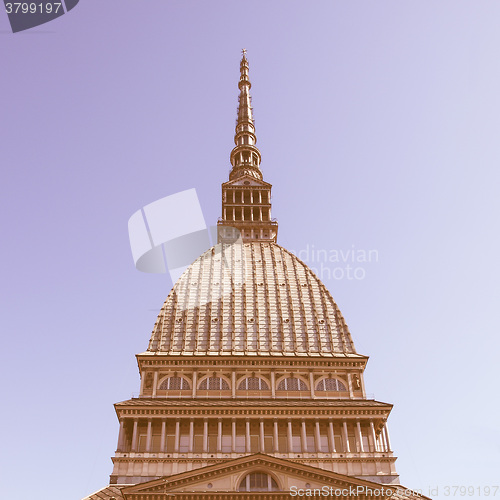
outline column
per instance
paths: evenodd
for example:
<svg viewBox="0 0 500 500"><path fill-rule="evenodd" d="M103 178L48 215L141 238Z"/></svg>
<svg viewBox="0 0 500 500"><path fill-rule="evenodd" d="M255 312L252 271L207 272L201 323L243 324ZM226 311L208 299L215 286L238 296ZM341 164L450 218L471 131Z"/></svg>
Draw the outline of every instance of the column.
<svg viewBox="0 0 500 500"><path fill-rule="evenodd" d="M383 434L381 430L377 439L377 443L378 451L383 452L385 451L385 444L383 440Z"/></svg>
<svg viewBox="0 0 500 500"><path fill-rule="evenodd" d="M234 204L236 203L235 198L235 196L236 190L233 190L232 195L232 203Z"/></svg>
<svg viewBox="0 0 500 500"><path fill-rule="evenodd" d="M348 381L348 386L349 394L351 399L354 398L352 381L352 377L350 372L349 371L347 375Z"/></svg>
<svg viewBox="0 0 500 500"><path fill-rule="evenodd" d="M192 453L193 452L194 444L194 421L192 418L189 423L189 445L188 449L189 453Z"/></svg>
<svg viewBox="0 0 500 500"><path fill-rule="evenodd" d="M347 421L343 421L343 432L344 436L345 450L346 452L350 452L350 447L348 437Z"/></svg>
<svg viewBox="0 0 500 500"><path fill-rule="evenodd" d="M378 451L377 448L377 442L375 430L374 426L373 421L370 421L370 429L372 440L372 450L370 451L374 452Z"/></svg>
<svg viewBox="0 0 500 500"><path fill-rule="evenodd" d="M162 420L161 427L160 449L160 452L164 452L165 451L166 431L166 420Z"/></svg>
<svg viewBox="0 0 500 500"><path fill-rule="evenodd" d="M152 397L155 398L157 393L158 377L158 372L159 371L155 370L153 376L153 382Z"/></svg>
<svg viewBox="0 0 500 500"><path fill-rule="evenodd" d="M246 437L245 441L246 447L246 452L249 453L251 452L251 447L250 428L250 421L247 419L245 423L246 425Z"/></svg>
<svg viewBox="0 0 500 500"><path fill-rule="evenodd" d="M303 454L308 452L307 443L306 423L305 420L302 420L301 427L301 446Z"/></svg>
<svg viewBox="0 0 500 500"><path fill-rule="evenodd" d="M259 204L262 204L262 191L260 190L258 191L259 195Z"/></svg>
<svg viewBox="0 0 500 500"><path fill-rule="evenodd" d="M388 429L387 422L385 422L383 431L384 431L386 443L387 445L387 451L391 453L392 449L390 441L389 433Z"/></svg>
<svg viewBox="0 0 500 500"><path fill-rule="evenodd" d="M293 449L293 441L292 436L293 438L292 429L292 423L290 419L288 422L287 434L288 442L288 452L291 453Z"/></svg>
<svg viewBox="0 0 500 500"><path fill-rule="evenodd" d="M311 398L315 399L314 398L315 396L314 377L313 373L312 371L308 373L310 374L309 375L310 390Z"/></svg>
<svg viewBox="0 0 500 500"><path fill-rule="evenodd" d="M125 431L124 426L124 420L122 419L120 419L120 423L119 434L118 438L117 449L116 451L123 451L124 447L124 435Z"/></svg>
<svg viewBox="0 0 500 500"><path fill-rule="evenodd" d="M359 450L357 451L363 452L365 451L364 448L362 431L361 430L361 425L359 420L357 420L356 425L357 433L357 437L359 445L358 446Z"/></svg>
<svg viewBox="0 0 500 500"><path fill-rule="evenodd" d="M151 451L152 431L152 420L150 419L148 419L147 427L146 446L146 452L150 452Z"/></svg>
<svg viewBox="0 0 500 500"><path fill-rule="evenodd" d="M252 204L254 203L253 190L250 190L250 203Z"/></svg>
<svg viewBox="0 0 500 500"><path fill-rule="evenodd" d="M382 450L383 452L387 452L388 450L388 446L386 438L385 429L385 423L381 430L379 437L379 440L382 446Z"/></svg>
<svg viewBox="0 0 500 500"><path fill-rule="evenodd" d="M279 451L279 435L278 426L278 422L275 418L273 425L273 449L274 453L278 453Z"/></svg>
<svg viewBox="0 0 500 500"><path fill-rule="evenodd" d="M241 194L241 203L244 204L244 192L242 189Z"/></svg>
<svg viewBox="0 0 500 500"><path fill-rule="evenodd" d="M203 421L203 453L208 453L208 419L205 418Z"/></svg>
<svg viewBox="0 0 500 500"><path fill-rule="evenodd" d="M220 453L222 452L222 436L223 432L222 427L222 421L220 418L218 421L217 441L217 452ZM207 423L207 443L208 441L208 421Z"/></svg>
<svg viewBox="0 0 500 500"><path fill-rule="evenodd" d="M232 421L232 452L235 453L236 451L236 421L234 418Z"/></svg>
<svg viewBox="0 0 500 500"><path fill-rule="evenodd" d="M138 428L138 419L134 419L133 428L132 438L131 449L132 452L136 452L137 450L138 432L137 434Z"/></svg>
<svg viewBox="0 0 500 500"><path fill-rule="evenodd" d="M321 437L320 426L319 420L316 420L315 425L315 434L316 450L318 453L322 451L321 441Z"/></svg>
<svg viewBox="0 0 500 500"><path fill-rule="evenodd" d="M195 398L196 398L196 394L197 384L198 373L196 369L193 373L192 390L192 397Z"/></svg>
<svg viewBox="0 0 500 500"><path fill-rule="evenodd" d="M259 207L259 219L262 223L263 220L262 215L262 207Z"/></svg>
<svg viewBox="0 0 500 500"><path fill-rule="evenodd" d="M233 399L236 398L236 371L234 370L233 369L231 374L232 384L232 397Z"/></svg>
<svg viewBox="0 0 500 500"><path fill-rule="evenodd" d="M260 451L261 453L265 453L265 444L264 425L264 421L262 420L260 420L260 426L259 424L260 434Z"/></svg>
<svg viewBox="0 0 500 500"><path fill-rule="evenodd" d="M333 421L330 420L329 423L329 435L330 447L330 451L334 453L336 452L335 441L335 437L334 430Z"/></svg>
<svg viewBox="0 0 500 500"><path fill-rule="evenodd" d="M363 397L364 398L366 399L366 393L364 381L364 377L362 373L360 373L359 376L360 383Z"/></svg>
<svg viewBox="0 0 500 500"><path fill-rule="evenodd" d="M180 444L180 422L181 421L177 420L175 422L175 431L174 448L174 452L177 453L179 452Z"/></svg>
<svg viewBox="0 0 500 500"><path fill-rule="evenodd" d="M276 384L275 372L273 371L271 371L271 384L272 398L275 398Z"/></svg>
<svg viewBox="0 0 500 500"><path fill-rule="evenodd" d="M146 376L146 372L142 371L141 372L140 389L140 395L141 397L144 393L144 385Z"/></svg>

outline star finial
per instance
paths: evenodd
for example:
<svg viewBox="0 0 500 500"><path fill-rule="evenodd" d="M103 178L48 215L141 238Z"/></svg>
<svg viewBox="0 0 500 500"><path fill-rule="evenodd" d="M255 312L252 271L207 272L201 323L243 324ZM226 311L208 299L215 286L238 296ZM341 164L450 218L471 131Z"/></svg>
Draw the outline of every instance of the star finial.
<svg viewBox="0 0 500 500"><path fill-rule="evenodd" d="M241 52L242 52L243 59L244 58L246 58L247 50L246 48L243 48Z"/></svg>

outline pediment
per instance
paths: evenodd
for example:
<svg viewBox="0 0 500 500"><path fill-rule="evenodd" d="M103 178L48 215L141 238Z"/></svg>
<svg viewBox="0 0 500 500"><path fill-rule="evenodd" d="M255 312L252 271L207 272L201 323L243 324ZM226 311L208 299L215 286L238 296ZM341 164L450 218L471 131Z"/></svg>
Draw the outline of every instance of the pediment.
<svg viewBox="0 0 500 500"><path fill-rule="evenodd" d="M245 186L264 187L268 188L272 187L271 184L261 180L249 175L244 175L236 179L228 181L222 184L224 187L239 186Z"/></svg>
<svg viewBox="0 0 500 500"><path fill-rule="evenodd" d="M237 492L241 482L246 475L252 472L263 472L269 474L278 484L280 492L289 498L292 491L301 489L318 490L325 488L347 492L351 491L351 495L361 500L365 495L352 495L353 491L361 492L370 489L380 489L382 485L295 462L262 454L256 454L204 467L124 488L122 492L125 500L134 500L144 498L154 500L162 498L165 494L175 496L195 495L201 498L209 498L215 494L229 498ZM274 498L281 497L279 492L273 493L269 493ZM377 498L387 498L392 495L379 494Z"/></svg>

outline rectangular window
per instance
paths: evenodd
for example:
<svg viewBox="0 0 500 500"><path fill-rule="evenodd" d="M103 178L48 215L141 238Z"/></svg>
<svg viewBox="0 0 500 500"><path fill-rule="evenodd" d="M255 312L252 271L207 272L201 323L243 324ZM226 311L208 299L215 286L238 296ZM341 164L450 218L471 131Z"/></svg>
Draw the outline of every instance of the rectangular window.
<svg viewBox="0 0 500 500"><path fill-rule="evenodd" d="M184 453L188 452L189 450L189 435L181 435L180 438L180 443L179 452Z"/></svg>
<svg viewBox="0 0 500 500"><path fill-rule="evenodd" d="M252 453L257 453L261 451L260 448L260 439L259 435L251 435L250 438L250 449Z"/></svg>
<svg viewBox="0 0 500 500"><path fill-rule="evenodd" d="M265 435L264 438L264 442L265 448L264 452L267 453L272 453L274 452L273 445L273 436L271 435Z"/></svg>
<svg viewBox="0 0 500 500"><path fill-rule="evenodd" d="M288 451L288 440L286 436L280 435L278 439L279 451L281 453L287 453Z"/></svg>
<svg viewBox="0 0 500 500"><path fill-rule="evenodd" d="M232 450L232 436L230 435L223 435L222 438L222 452L225 453L230 453Z"/></svg>
<svg viewBox="0 0 500 500"><path fill-rule="evenodd" d="M348 437L349 443L349 447L351 452L355 452L359 451L358 447L357 446L356 438L355 438L354 434L349 434Z"/></svg>
<svg viewBox="0 0 500 500"><path fill-rule="evenodd" d="M203 435L196 435L195 433L194 440L194 444L193 451L196 453L201 453L203 450Z"/></svg>
<svg viewBox="0 0 500 500"><path fill-rule="evenodd" d="M321 435L320 439L321 445L321 451L325 453L329 452L329 444L328 437L325 435Z"/></svg>
<svg viewBox="0 0 500 500"><path fill-rule="evenodd" d="M363 447L365 451L370 451L368 436L364 435L362 436L363 442Z"/></svg>
<svg viewBox="0 0 500 500"><path fill-rule="evenodd" d="M141 452L145 452L146 450L146 446L147 436L145 435L139 435L138 446L138 451Z"/></svg>
<svg viewBox="0 0 500 500"><path fill-rule="evenodd" d="M161 435L153 435L152 438L152 442L151 451L154 452L158 452L160 451L161 439Z"/></svg>
<svg viewBox="0 0 500 500"><path fill-rule="evenodd" d="M346 450L344 446L343 447L343 442L341 436L337 433L341 431L336 431L335 436L335 448L337 452L345 452Z"/></svg>
<svg viewBox="0 0 500 500"><path fill-rule="evenodd" d="M215 434L209 434L208 439L208 449L209 453L216 453L217 451L217 435Z"/></svg>
<svg viewBox="0 0 500 500"><path fill-rule="evenodd" d="M167 435L166 444L166 452L168 453L172 453L174 452L175 440L175 435Z"/></svg>
<svg viewBox="0 0 500 500"><path fill-rule="evenodd" d="M243 435L236 435L236 442L235 440L236 447L235 445L236 452L245 452L246 450L245 436Z"/></svg>
<svg viewBox="0 0 500 500"><path fill-rule="evenodd" d="M316 452L316 446L314 436L307 436L306 440L307 446L307 451L308 453L312 453Z"/></svg>

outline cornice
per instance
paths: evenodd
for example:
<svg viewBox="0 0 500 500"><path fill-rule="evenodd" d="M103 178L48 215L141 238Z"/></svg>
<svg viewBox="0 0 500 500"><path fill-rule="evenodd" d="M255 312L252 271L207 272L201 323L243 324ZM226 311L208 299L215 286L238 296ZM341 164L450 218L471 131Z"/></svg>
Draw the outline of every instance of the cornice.
<svg viewBox="0 0 500 500"><path fill-rule="evenodd" d="M258 367L270 369L280 368L364 368L369 357L360 355L350 355L354 357L317 357L271 358L268 356L255 357L251 356L236 356L227 357L219 355L212 358L205 356L171 355L158 353L154 353L142 353L136 355L139 366L155 368L170 367L174 367L178 368L185 367L190 369L197 368L225 367L228 368L233 367L239 369L250 367Z"/></svg>
<svg viewBox="0 0 500 500"><path fill-rule="evenodd" d="M174 463L197 464L214 465L227 463L229 458L208 458L196 457L192 458L176 457L167 457L163 458L157 457L147 457L143 456L137 457L119 456L110 457L113 463ZM398 457L392 456L375 456L373 457L342 457L338 458L334 457L306 458L286 458L292 463L301 463L312 467L316 467L320 470L325 470L314 464L335 463L335 464L368 463L380 462L387 463L395 463Z"/></svg>
<svg viewBox="0 0 500 500"><path fill-rule="evenodd" d="M351 419L374 418L372 417L386 418L390 414L391 407L368 408L364 409L354 408L289 408L285 409L275 408L223 408L213 407L191 408L183 408L167 407L159 409L158 408L130 407L115 407L117 413L119 418L142 418L183 417L192 417L221 419L228 418L253 418L257 419L268 418L278 419L283 418L306 418L311 419L340 417Z"/></svg>

